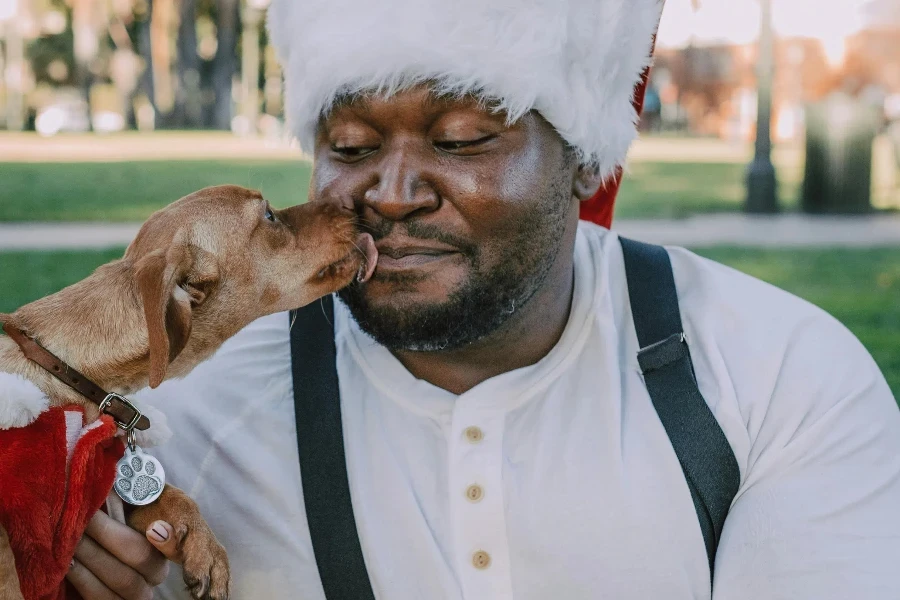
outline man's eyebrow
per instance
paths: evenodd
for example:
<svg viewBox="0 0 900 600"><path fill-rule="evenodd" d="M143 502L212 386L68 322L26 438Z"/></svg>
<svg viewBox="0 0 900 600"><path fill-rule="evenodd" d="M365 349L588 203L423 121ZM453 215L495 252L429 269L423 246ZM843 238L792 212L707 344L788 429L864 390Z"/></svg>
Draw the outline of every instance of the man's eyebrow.
<svg viewBox="0 0 900 600"><path fill-rule="evenodd" d="M338 94L332 102L327 114L339 109L344 108L352 104L357 108L365 111L369 111L371 93L356 92L346 92Z"/></svg>
<svg viewBox="0 0 900 600"><path fill-rule="evenodd" d="M469 100L485 108L489 108L498 104L496 100L485 99L477 91L464 93L449 91L439 92L432 91L422 95L421 104L423 108L434 108L462 101ZM337 94L331 104L332 110L354 104L356 108L364 110L368 109L371 99L382 96L377 90L358 90L350 92L345 92Z"/></svg>
<svg viewBox="0 0 900 600"><path fill-rule="evenodd" d="M468 101L472 105L493 115L504 115L503 111L497 109L500 104L499 100L483 96L477 91L462 93L451 91L438 92L433 90L426 94L423 94L419 102L419 108L425 112L439 111L450 108L459 103ZM377 90L356 90L351 92L343 92L336 95L329 108L323 112L323 117L327 118L335 112L341 109L350 107L354 110L363 113L369 113L371 109L371 101L382 96Z"/></svg>
<svg viewBox="0 0 900 600"><path fill-rule="evenodd" d="M470 92L461 93L452 91L438 92L433 91L422 98L422 108L445 108L456 103L468 101L479 108L488 112L494 112L494 110L500 103L500 101L483 95L478 89Z"/></svg>
<svg viewBox="0 0 900 600"><path fill-rule="evenodd" d="M450 92L438 93L432 91L422 96L421 105L423 109L436 108L442 108L465 99L470 98L474 100L474 97Z"/></svg>

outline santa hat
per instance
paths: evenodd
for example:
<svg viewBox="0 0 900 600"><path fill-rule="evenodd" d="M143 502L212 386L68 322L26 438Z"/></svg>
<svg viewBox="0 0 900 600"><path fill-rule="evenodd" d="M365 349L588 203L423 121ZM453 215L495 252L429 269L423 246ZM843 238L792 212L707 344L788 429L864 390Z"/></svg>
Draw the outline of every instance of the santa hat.
<svg viewBox="0 0 900 600"><path fill-rule="evenodd" d="M663 0L391 0L385 3L360 0L272 0L268 20L271 39L285 70L286 110L289 122L303 149L311 153L317 122L339 96L357 92L374 92L388 95L421 82L432 82L439 93L470 94L491 101L513 122L531 110L539 112L576 151L580 162L597 168L608 181L595 197L585 204L582 215L607 226L627 151L636 134L636 124Z"/></svg>

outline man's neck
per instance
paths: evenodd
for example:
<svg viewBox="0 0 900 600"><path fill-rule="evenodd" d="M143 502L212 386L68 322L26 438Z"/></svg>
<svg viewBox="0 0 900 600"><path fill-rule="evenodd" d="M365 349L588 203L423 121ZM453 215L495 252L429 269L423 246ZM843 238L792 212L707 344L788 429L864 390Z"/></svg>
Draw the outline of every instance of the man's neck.
<svg viewBox="0 0 900 600"><path fill-rule="evenodd" d="M564 244L548 278L534 296L497 331L477 342L458 350L438 352L395 351L394 355L412 375L455 394L462 394L492 377L537 363L550 352L560 339L568 322L574 291L574 241Z"/></svg>

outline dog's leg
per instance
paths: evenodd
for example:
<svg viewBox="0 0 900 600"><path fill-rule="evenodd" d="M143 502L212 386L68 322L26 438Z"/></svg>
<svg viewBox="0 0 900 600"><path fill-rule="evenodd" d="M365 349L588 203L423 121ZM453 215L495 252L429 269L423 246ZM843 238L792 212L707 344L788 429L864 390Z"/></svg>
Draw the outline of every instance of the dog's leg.
<svg viewBox="0 0 900 600"><path fill-rule="evenodd" d="M23 600L15 564L15 559L9 541L8 535L4 527L0 524L0 600Z"/></svg>
<svg viewBox="0 0 900 600"><path fill-rule="evenodd" d="M195 502L179 489L167 484L159 498L150 505L135 507L127 517L128 524L133 528L143 533L154 522L158 520L166 521L173 527L182 561L184 579L194 599L226 600L230 593L230 572L226 553L201 515Z"/></svg>

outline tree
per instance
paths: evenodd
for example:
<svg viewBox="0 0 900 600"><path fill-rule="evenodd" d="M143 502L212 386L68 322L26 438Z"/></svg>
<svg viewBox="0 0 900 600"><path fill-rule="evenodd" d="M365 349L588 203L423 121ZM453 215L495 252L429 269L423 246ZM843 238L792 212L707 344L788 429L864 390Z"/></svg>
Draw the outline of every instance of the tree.
<svg viewBox="0 0 900 600"><path fill-rule="evenodd" d="M151 16L153 8L153 0L144 0L139 4L140 10L135 13L135 32L137 53L142 60L144 68L141 74L136 92L145 96L153 110L154 122L159 121L160 115L156 100L152 64L153 60L151 38ZM128 125L137 128L136 120ZM135 102L132 97L131 102Z"/></svg>
<svg viewBox="0 0 900 600"><path fill-rule="evenodd" d="M238 67L237 50L240 22L240 0L216 0L215 20L217 24L217 51L211 65L211 90L213 94L214 100L208 111L206 121L208 126L214 129L227 130L231 129L232 109L232 92L233 80Z"/></svg>
<svg viewBox="0 0 900 600"><path fill-rule="evenodd" d="M172 124L180 128L200 128L203 124L201 93L201 68L200 59L197 52L197 37L196 24L198 7L197 0L180 0L178 37L176 46L177 50L176 68L177 76L177 86L175 94L175 103Z"/></svg>
<svg viewBox="0 0 900 600"><path fill-rule="evenodd" d="M100 51L101 37L101 31L105 31L105 6L93 0L72 0L72 25L76 83L82 94L87 106L91 106L90 92L94 81L94 72Z"/></svg>

